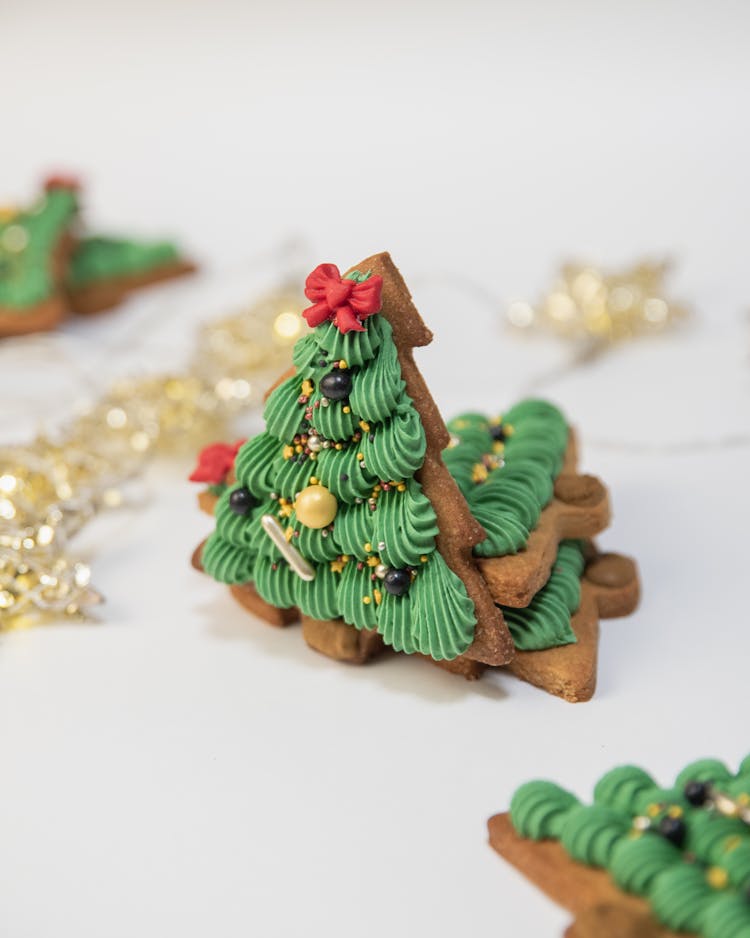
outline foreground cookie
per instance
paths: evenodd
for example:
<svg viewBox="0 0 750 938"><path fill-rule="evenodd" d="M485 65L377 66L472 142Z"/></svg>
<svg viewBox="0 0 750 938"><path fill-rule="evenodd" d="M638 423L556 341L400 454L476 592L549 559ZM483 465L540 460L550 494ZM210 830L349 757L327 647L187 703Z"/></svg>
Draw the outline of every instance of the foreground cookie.
<svg viewBox="0 0 750 938"><path fill-rule="evenodd" d="M566 934L570 938L648 938L679 934L699 935L708 938L746 938L750 933L750 756L734 775L718 760L701 760L685 767L672 787L662 788L643 770L629 765L611 771L596 784L593 805L583 807L574 796L548 781L531 782L521 787L513 796L510 813L498 815L489 820L490 844L556 902L571 910L577 918Z"/></svg>
<svg viewBox="0 0 750 938"><path fill-rule="evenodd" d="M499 420L468 413L444 426L412 358L411 348L431 339L388 255L377 255L342 279L331 265L322 265L308 279L308 296L317 302L306 312L315 330L295 346L294 366L271 391L265 411L267 430L240 449L233 471L221 444L206 450L202 460L222 471L194 476L213 484L202 500L205 508L215 505L216 530L199 553L198 563L217 579L230 584L234 596L251 611L278 626L302 619L304 637L313 648L337 659L361 663L387 648L423 655L466 678L478 678L485 667L507 665L522 678L569 700L588 700L595 687L599 616L625 615L634 608L638 598L637 572L627 558L600 557L588 539L609 523L609 496L599 480L576 474L574 437L558 409L542 401L523 401Z"/></svg>
<svg viewBox="0 0 750 938"><path fill-rule="evenodd" d="M52 177L46 181L44 194L27 210L0 213L0 336L22 334L51 329L72 313L92 313L117 305L134 289L185 274L195 269L194 265L180 257L176 247L169 242L141 243L130 240L83 236L79 230L80 186L74 178Z"/></svg>

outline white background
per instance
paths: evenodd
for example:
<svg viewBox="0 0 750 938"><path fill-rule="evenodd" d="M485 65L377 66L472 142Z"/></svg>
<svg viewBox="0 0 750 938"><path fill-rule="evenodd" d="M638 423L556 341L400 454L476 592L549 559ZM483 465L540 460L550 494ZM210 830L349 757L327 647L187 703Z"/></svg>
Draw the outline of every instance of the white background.
<svg viewBox="0 0 750 938"><path fill-rule="evenodd" d="M0 635L0 933L6 938L200 936L558 935L566 918L485 846L485 822L525 779L548 775L586 797L599 774L619 762L638 761L667 783L690 759L712 753L735 765L747 752L749 449L715 447L724 435L747 432L750 385L750 235L747 4L730 2L320 3L132 2L126 4L0 1L3 78L0 201L22 200L50 167L77 170L87 178L87 215L92 224L139 233L177 232L208 271L200 281L157 291L94 323L71 323L51 338L5 342L0 349L1 435L14 441L57 419L115 375L163 367L187 354L194 324L256 294L287 269L277 250L290 236L305 239L301 272L326 259L346 267L376 250L390 249L437 339L418 359L446 416L464 407L502 409L534 385L535 376L564 361L565 350L552 342L522 342L500 328L506 299L538 296L564 257L617 266L644 254L676 258L671 290L692 305L695 317L680 333L636 344L544 388L581 430L585 466L611 485L616 521L601 543L638 556L644 580L644 605L631 619L603 624L598 696L574 707L503 676L470 685L414 660L389 660L361 670L338 666L306 650L298 630L274 631L251 619L216 584L189 569L187 557L212 524L195 509L188 462L155 465L146 481L147 504L95 522L80 544L108 601L96 626L68 625ZM678 454L658 451L664 441L696 443Z"/></svg>

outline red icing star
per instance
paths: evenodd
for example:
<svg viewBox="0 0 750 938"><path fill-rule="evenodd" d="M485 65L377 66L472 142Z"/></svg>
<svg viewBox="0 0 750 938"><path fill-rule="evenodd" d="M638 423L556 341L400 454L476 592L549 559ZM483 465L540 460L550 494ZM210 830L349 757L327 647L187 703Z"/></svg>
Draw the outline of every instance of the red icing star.
<svg viewBox="0 0 750 938"><path fill-rule="evenodd" d="M335 264L321 264L313 270L306 280L305 295L314 303L302 313L310 327L315 327L330 319L343 334L352 331L365 331L360 321L380 311L381 305L382 277L375 275L361 282L342 278Z"/></svg>
<svg viewBox="0 0 750 938"><path fill-rule="evenodd" d="M198 465L189 477L189 481L213 484L220 484L224 482L226 477L233 467L236 455L245 440L240 440L232 444L224 443L215 443L205 447L200 453L198 459Z"/></svg>

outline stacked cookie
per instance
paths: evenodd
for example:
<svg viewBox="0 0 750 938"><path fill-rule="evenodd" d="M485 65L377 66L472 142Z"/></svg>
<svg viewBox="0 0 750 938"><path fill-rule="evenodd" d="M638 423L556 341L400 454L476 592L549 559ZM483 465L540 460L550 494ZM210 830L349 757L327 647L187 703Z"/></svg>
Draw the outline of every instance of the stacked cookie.
<svg viewBox="0 0 750 938"><path fill-rule="evenodd" d="M21 334L52 329L63 319L72 313L89 314L117 306L133 289L185 274L195 269L193 264L183 259L175 245L169 242L139 242L129 239L87 235L82 232L79 216L81 188L75 179L57 176L46 180L43 193L28 209L4 209L0 214L0 336Z"/></svg>
<svg viewBox="0 0 750 938"><path fill-rule="evenodd" d="M609 522L608 493L597 480L575 473L575 440L560 413L548 403L527 400L500 419L467 413L446 427L414 361L412 349L432 340L388 254L370 257L342 277L333 265L320 265L307 279L306 294L313 304L304 314L313 330L294 347L294 366L270 392L265 409L266 430L240 447L232 470L222 460L223 474L201 476L214 487L202 500L213 507L217 528L195 555L196 564L222 583L251 611L277 626L300 620L308 645L339 660L361 663L387 649L422 656L468 678L478 678L487 667L507 667L521 677L569 700L586 700L594 690L599 616L629 613L638 599L635 565L617 556L600 557L590 540Z"/></svg>

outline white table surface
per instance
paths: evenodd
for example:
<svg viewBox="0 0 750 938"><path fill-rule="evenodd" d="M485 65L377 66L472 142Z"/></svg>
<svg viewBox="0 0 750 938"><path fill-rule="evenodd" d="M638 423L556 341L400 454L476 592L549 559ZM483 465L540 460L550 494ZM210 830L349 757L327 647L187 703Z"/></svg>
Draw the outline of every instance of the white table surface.
<svg viewBox="0 0 750 938"><path fill-rule="evenodd" d="M190 570L188 555L212 525L195 507L188 461L154 464L142 484L144 504L96 520L77 543L107 601L96 625L63 625L0 635L0 934L9 938L198 938L254 934L270 936L559 935L567 918L487 848L485 822L524 780L547 775L587 797L597 776L615 764L634 760L668 781L689 760L710 753L735 765L750 749L746 728L750 650L747 605L750 451L714 446L726 434L747 433L750 386L750 213L746 5L730 3L486 3L274 4L134 2L116 12L105 4L5 2L0 5L5 80L2 201L24 197L48 167L75 168L88 177L87 212L94 223L135 232L177 231L208 271L200 280L159 289L94 322L72 322L52 337L4 342L0 348L0 434L16 441L56 421L113 377L184 361L194 325L258 294L286 269L277 247L293 235L305 239L304 264L332 260L344 267L379 249L391 250L437 340L418 360L446 417L464 407L500 409L521 395L566 353L553 342L522 342L501 330L501 309L511 296L535 298L564 256L617 265L649 253L677 258L672 290L694 306L693 321L677 334L635 344L544 388L581 430L585 466L610 484L616 519L600 543L638 556L644 582L644 603L631 619L603 623L598 695L575 707L500 674L473 685L405 657L358 669L337 665L307 650L298 629L272 630L244 613L220 586ZM665 453L648 445L693 440L687 452Z"/></svg>

